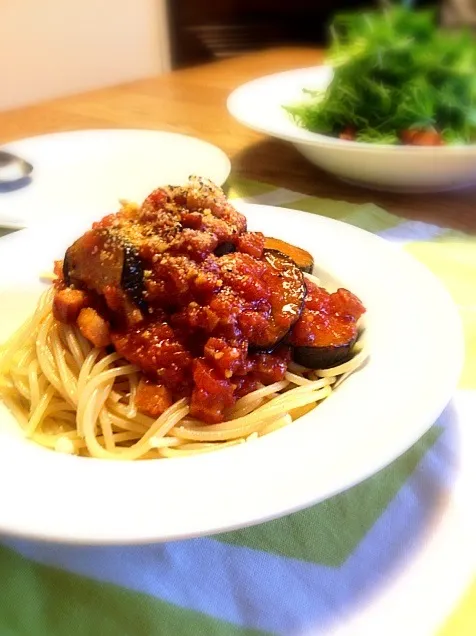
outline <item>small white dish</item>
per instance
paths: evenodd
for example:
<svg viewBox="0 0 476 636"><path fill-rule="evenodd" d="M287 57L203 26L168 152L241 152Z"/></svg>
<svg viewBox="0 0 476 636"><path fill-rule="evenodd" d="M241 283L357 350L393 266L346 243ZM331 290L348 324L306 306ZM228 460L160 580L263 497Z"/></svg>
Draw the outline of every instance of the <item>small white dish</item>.
<svg viewBox="0 0 476 636"><path fill-rule="evenodd" d="M342 222L283 208L241 204L240 208L248 217L250 228L298 244L315 255L315 272L329 288L342 284L360 296L368 310L365 330L371 358L316 409L288 427L248 443L215 452L185 458L128 462L101 460L58 454L23 438L19 426L4 405L0 404L0 478L5 487L0 489L0 532L33 538L82 543L135 543L192 537L258 523L316 503L368 477L400 455L430 427L449 400L455 388L462 364L462 337L459 316L447 292L423 266L382 239ZM0 343L18 327L32 309L43 287L38 274L50 270L53 259L62 257L65 249L90 223L77 217L70 222L28 229L0 239Z"/></svg>
<svg viewBox="0 0 476 636"><path fill-rule="evenodd" d="M20 156L32 164L34 169L29 184L19 189L4 192L0 191L0 227L16 229L46 222L51 219L79 214L93 219L100 214L116 209L118 198L141 201L159 184L186 182L190 174L201 174L222 186L230 172L231 164L224 152L210 143L188 136L164 131L131 129L107 129L103 130L82 130L38 136L10 143L1 148Z"/></svg>
<svg viewBox="0 0 476 636"><path fill-rule="evenodd" d="M362 186L380 190L406 192L436 192L460 188L476 184L476 144L434 147L381 145L343 140L307 131L297 125L283 107L306 99L302 89L325 89L332 78L332 69L327 66L318 66L266 76L247 83L236 89L228 98L227 105L230 113L245 126L258 131L292 143L310 162L343 180Z"/></svg>

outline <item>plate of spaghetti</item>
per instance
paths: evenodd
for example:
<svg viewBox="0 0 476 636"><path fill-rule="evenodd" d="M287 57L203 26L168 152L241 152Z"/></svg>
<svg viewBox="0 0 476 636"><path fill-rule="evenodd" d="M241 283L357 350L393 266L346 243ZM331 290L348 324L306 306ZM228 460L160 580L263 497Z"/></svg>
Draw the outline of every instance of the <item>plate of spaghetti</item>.
<svg viewBox="0 0 476 636"><path fill-rule="evenodd" d="M451 299L427 270L376 237L343 223L291 210L255 205L232 206L220 188L204 178L192 177L186 185L158 187L141 203L121 202L119 209L90 225L83 220L22 231L2 240L0 279L0 465L7 488L0 493L0 531L26 536L87 543L154 541L201 535L263 521L317 502L361 480L387 464L420 437L449 401L461 367L461 329ZM433 360L435 344L444 365L436 369Z"/></svg>

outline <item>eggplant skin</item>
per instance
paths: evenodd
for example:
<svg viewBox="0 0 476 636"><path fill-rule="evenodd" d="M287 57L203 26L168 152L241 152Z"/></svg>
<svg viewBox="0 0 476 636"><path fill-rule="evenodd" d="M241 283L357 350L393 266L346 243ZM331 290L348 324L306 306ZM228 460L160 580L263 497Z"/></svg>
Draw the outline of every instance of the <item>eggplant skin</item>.
<svg viewBox="0 0 476 636"><path fill-rule="evenodd" d="M265 237L265 243L264 248L268 251L274 251L282 253L293 261L302 272L312 274L314 264L314 260L311 254L305 250L301 248L276 238L270 237Z"/></svg>
<svg viewBox="0 0 476 636"><path fill-rule="evenodd" d="M232 242L226 241L228 242L224 242L217 246L214 252L214 256L220 257L230 253L232 253L236 251L236 247Z"/></svg>
<svg viewBox="0 0 476 636"><path fill-rule="evenodd" d="M143 311L148 308L143 296L144 286L144 269L141 261L136 252L132 247L127 246L123 248L124 250L124 258L121 279L121 287L135 304Z"/></svg>
<svg viewBox="0 0 476 636"><path fill-rule="evenodd" d="M72 267L71 259L70 254L70 250L68 249L65 254L63 261L63 278L65 283L67 287L71 286L72 283L70 274Z"/></svg>
<svg viewBox="0 0 476 636"><path fill-rule="evenodd" d="M351 356L351 352L357 338L356 337L346 343L329 346L317 347L304 346L292 348L292 357L293 361L309 369L325 369L334 367L347 361Z"/></svg>

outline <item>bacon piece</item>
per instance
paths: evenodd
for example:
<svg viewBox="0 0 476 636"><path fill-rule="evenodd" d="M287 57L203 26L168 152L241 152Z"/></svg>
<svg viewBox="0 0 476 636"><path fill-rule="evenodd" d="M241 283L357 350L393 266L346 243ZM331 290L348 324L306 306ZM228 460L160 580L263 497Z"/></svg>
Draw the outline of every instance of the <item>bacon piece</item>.
<svg viewBox="0 0 476 636"><path fill-rule="evenodd" d="M260 232L246 232L239 236L237 243L238 251L248 254L257 259L261 259L263 255L263 251L265 243L265 236Z"/></svg>
<svg viewBox="0 0 476 636"><path fill-rule="evenodd" d="M137 390L135 403L138 410L142 413L156 418L160 415L172 405L173 401L171 392L163 385L158 385L143 377L139 383Z"/></svg>
<svg viewBox="0 0 476 636"><path fill-rule="evenodd" d="M79 328L83 336L88 340L96 347L105 347L111 343L110 330L108 322L103 318L92 308L88 307L81 310L78 317L77 322Z"/></svg>
<svg viewBox="0 0 476 636"><path fill-rule="evenodd" d="M89 299L87 293L83 291L67 288L56 292L53 302L53 314L56 320L62 323L69 324L74 324L78 318L81 311L89 305Z"/></svg>
<svg viewBox="0 0 476 636"><path fill-rule="evenodd" d="M209 423L215 423L223 421L225 410L230 407L235 403L234 392L235 387L228 378L222 376L213 366L209 361L202 358L195 359L193 378L195 385L192 393L190 407L190 414L195 417Z"/></svg>

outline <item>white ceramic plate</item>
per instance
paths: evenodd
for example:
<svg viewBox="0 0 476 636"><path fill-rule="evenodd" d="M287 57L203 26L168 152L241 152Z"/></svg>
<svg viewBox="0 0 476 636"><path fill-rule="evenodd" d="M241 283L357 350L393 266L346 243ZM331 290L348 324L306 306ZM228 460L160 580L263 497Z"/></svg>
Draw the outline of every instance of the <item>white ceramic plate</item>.
<svg viewBox="0 0 476 636"><path fill-rule="evenodd" d="M83 130L39 136L11 143L1 147L25 158L34 166L31 183L23 188L7 192L0 191L0 227L19 228L45 222L53 217L87 215L91 218L101 210L116 210L118 198L141 201L159 184L186 182L190 174L197 174L208 177L221 186L230 173L230 161L223 151L209 143L189 136L162 131L109 129L105 130Z"/></svg>
<svg viewBox="0 0 476 636"><path fill-rule="evenodd" d="M409 192L421 192L442 191L476 184L476 145L435 147L395 146L346 141L310 132L296 125L282 106L302 101L305 97L302 88L325 89L332 78L332 69L327 66L318 66L266 76L242 85L229 96L227 104L231 114L244 125L260 132L291 142L311 162L340 178L358 185L383 190Z"/></svg>
<svg viewBox="0 0 476 636"><path fill-rule="evenodd" d="M0 410L0 532L62 541L95 543L156 541L196 536L261 522L318 502L366 478L401 454L427 430L447 403L455 387L462 362L462 341L459 317L447 293L426 269L387 242L352 226L314 215L270 206L242 205L251 227L295 243L312 252L318 265L315 271L328 286L343 284L360 296L368 309L367 329L371 358L367 365L344 382L327 401L289 427L249 443L201 456L156 461L116 462L68 456L44 449L22 438L17 424L3 406ZM87 224L76 220L75 224L25 230L0 240L0 342L27 316L41 290L38 273L47 269Z"/></svg>

